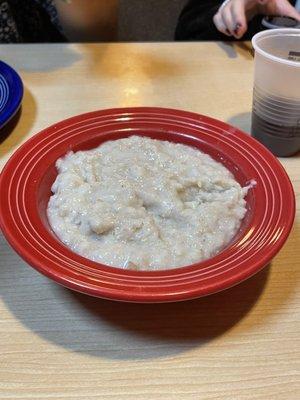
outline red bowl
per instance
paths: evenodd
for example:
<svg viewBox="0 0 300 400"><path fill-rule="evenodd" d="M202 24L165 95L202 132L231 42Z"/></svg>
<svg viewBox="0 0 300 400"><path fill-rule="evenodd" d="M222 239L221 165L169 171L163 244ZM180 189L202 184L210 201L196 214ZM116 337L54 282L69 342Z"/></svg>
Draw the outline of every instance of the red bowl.
<svg viewBox="0 0 300 400"><path fill-rule="evenodd" d="M232 286L248 278L264 267L280 249L288 237L295 216L295 198L290 180L278 160L264 147L255 140L237 129L222 122L195 113L159 108L125 108L93 112L73 117L47 128L33 137L17 150L5 166L0 178L0 226L8 241L24 260L46 276L71 289L98 297L123 301L140 302L166 302L190 299L214 293ZM55 166L56 160L68 152L93 148L105 141L129 136L134 134L181 143L197 147L225 165L234 175L241 185L247 185L253 178L257 185L250 190L246 198L248 210L240 230L229 246L216 256L203 262L184 267L161 271L133 271L102 265L77 255L62 244L51 230L46 215L46 208L51 192L50 188L57 174Z"/></svg>

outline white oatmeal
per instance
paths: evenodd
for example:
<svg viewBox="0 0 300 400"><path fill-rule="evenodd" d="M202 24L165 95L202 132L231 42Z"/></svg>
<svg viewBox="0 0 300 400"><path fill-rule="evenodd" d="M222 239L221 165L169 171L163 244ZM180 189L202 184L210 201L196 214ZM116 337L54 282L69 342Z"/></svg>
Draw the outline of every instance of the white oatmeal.
<svg viewBox="0 0 300 400"><path fill-rule="evenodd" d="M248 188L242 188L225 167L197 149L185 145L150 139L145 137L133 136L129 138L106 142L93 150L72 152L57 161L58 175L52 187L52 194L48 206L48 218L51 226L58 237L75 252L89 259L109 265L132 269L152 270L167 269L187 265L204 260L215 255L227 245L235 235L246 212L246 203L244 199Z"/></svg>

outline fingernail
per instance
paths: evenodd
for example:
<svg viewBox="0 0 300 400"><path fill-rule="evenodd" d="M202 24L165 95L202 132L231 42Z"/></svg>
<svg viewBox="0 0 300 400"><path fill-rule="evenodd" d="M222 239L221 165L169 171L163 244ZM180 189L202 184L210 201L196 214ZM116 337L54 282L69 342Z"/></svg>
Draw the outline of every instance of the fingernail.
<svg viewBox="0 0 300 400"><path fill-rule="evenodd" d="M236 34L238 34L239 29L241 28L241 24L239 23L237 23L235 27L234 32Z"/></svg>

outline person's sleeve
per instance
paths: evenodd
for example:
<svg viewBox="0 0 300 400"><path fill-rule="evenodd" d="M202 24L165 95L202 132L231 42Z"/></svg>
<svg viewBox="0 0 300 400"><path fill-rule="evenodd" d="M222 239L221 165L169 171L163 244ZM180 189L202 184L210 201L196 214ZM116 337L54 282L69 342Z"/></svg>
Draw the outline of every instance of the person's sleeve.
<svg viewBox="0 0 300 400"><path fill-rule="evenodd" d="M213 17L223 2L219 0L191 0L183 9L179 17L175 33L175 40L179 40L183 41L188 40L224 40L225 35L224 35L217 30L213 22Z"/></svg>

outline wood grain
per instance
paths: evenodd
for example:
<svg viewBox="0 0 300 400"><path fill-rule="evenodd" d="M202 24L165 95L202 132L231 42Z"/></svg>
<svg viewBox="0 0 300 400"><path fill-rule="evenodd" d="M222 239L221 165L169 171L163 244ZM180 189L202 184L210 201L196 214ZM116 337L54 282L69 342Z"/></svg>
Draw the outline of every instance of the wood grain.
<svg viewBox="0 0 300 400"><path fill-rule="evenodd" d="M300 321L299 269L300 265L300 216L298 204L296 223L288 241L269 267L242 284L219 294L190 302L162 305L138 305L117 303L95 299L66 290L37 273L19 258L0 234L0 399L103 400L186 400L203 399L226 400L295 400L300 398L300 347L299 343ZM109 107L151 105L185 109L213 116L249 131L252 90L253 61L249 44L230 45L213 43L181 43L149 44L56 45L0 45L0 57L17 68L25 82L25 96L19 119L4 133L0 133L0 167L23 141L46 126L78 113ZM281 160L293 183L299 204L300 188L300 158L296 157Z"/></svg>

